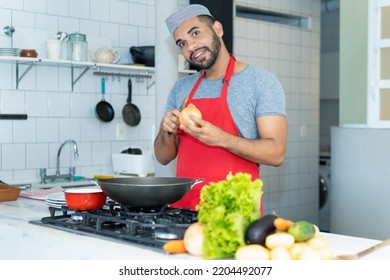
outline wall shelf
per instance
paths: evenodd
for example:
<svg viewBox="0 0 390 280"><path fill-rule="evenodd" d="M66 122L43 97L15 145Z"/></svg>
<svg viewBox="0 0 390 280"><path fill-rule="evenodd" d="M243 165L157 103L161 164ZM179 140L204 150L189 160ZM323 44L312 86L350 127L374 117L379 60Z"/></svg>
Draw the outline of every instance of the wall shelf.
<svg viewBox="0 0 390 280"><path fill-rule="evenodd" d="M108 64L89 62L79 62L67 60L52 60L41 58L31 58L7 56L0 56L0 62L5 63L14 63L16 66L16 89L18 89L20 82L31 69L35 66L67 67L71 69L71 91L73 91L75 84L79 81L81 77L91 69L95 70L94 74L104 75L117 76L126 76L135 75L135 76L148 79L152 77L149 73L155 71L155 67L148 67L137 64ZM137 72L139 74L127 74L116 72L121 70ZM81 73L77 76L75 76L74 69L82 69Z"/></svg>

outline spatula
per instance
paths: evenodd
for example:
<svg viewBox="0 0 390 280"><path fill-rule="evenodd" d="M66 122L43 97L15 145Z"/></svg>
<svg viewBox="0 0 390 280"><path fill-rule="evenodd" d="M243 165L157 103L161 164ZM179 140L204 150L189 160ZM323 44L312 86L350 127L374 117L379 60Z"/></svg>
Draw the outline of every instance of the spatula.
<svg viewBox="0 0 390 280"><path fill-rule="evenodd" d="M379 249L384 247L390 244L390 239L387 239L383 241L358 253L355 254L341 255L335 257L334 260L355 260L360 258Z"/></svg>

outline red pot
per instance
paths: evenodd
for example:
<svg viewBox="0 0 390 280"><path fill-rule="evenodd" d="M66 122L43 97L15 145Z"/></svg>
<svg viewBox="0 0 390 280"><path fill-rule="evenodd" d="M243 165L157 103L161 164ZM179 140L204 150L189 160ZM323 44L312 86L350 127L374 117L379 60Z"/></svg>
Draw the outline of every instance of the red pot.
<svg viewBox="0 0 390 280"><path fill-rule="evenodd" d="M102 208L105 205L107 196L103 193L101 189L95 188L76 188L72 189L65 190L65 200L68 208L75 210L94 210Z"/></svg>

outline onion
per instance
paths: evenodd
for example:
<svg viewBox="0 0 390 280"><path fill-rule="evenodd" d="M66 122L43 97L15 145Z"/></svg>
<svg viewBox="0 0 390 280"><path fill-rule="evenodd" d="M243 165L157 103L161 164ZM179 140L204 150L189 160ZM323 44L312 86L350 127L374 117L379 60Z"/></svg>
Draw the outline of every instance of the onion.
<svg viewBox="0 0 390 280"><path fill-rule="evenodd" d="M180 124L184 124L188 123L196 126L200 126L188 117L190 114L196 116L200 118L202 118L202 115L200 111L196 107L196 106L191 103L192 104L190 104L182 110L179 116L179 118Z"/></svg>
<svg viewBox="0 0 390 280"><path fill-rule="evenodd" d="M198 222L191 224L186 230L183 238L185 247L188 252L193 255L198 256L203 256L203 242L204 238L203 231L205 227L205 225Z"/></svg>

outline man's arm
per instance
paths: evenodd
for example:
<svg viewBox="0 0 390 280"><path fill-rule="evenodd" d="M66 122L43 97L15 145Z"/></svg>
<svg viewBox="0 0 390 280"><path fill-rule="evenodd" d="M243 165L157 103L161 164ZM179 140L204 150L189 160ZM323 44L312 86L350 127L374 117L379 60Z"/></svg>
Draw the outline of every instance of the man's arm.
<svg viewBox="0 0 390 280"><path fill-rule="evenodd" d="M177 144L177 139L179 123L179 117L180 113L177 109L173 109L165 115L161 122L158 134L154 142L154 148L156 159L163 165L169 164L172 160L176 158L178 150Z"/></svg>

